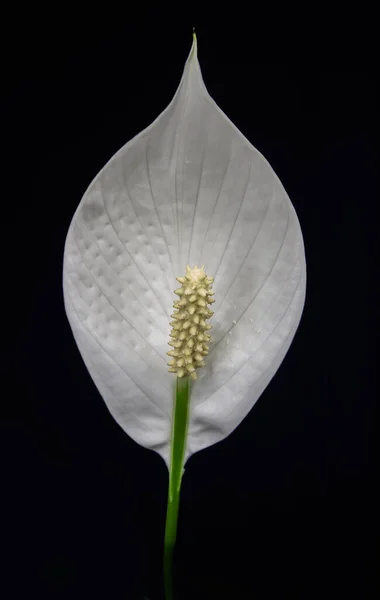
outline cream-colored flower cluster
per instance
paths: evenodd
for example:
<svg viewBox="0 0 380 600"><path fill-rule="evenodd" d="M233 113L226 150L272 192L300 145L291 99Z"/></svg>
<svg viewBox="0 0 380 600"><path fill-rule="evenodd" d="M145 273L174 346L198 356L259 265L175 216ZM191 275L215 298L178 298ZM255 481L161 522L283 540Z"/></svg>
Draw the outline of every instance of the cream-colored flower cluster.
<svg viewBox="0 0 380 600"><path fill-rule="evenodd" d="M204 265L200 269L196 264L193 269L187 264L185 277L178 277L177 280L183 285L173 293L179 295L179 300L172 303L175 310L171 316L174 320L170 322L172 329L170 334L171 340L169 344L173 349L166 353L172 358L168 364L170 373L176 373L179 378L188 375L193 379L197 379L196 369L205 366L204 358L209 352L209 344L212 340L207 332L213 327L205 322L215 313L208 308L208 304L212 304L215 300L213 298L214 293L211 288L214 278L206 276Z"/></svg>

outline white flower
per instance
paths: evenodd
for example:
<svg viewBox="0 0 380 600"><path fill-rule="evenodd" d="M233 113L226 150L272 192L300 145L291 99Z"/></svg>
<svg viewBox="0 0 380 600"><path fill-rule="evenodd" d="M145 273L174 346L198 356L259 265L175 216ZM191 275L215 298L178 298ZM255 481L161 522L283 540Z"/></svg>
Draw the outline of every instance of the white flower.
<svg viewBox="0 0 380 600"><path fill-rule="evenodd" d="M116 421L136 442L159 453L169 467L171 422L173 406L173 377L167 369L169 325L175 279L184 273L186 265L205 265L206 273L214 278L213 345L192 391L185 461L195 452L221 440L233 431L253 406L279 367L292 341L303 310L306 282L306 269L302 235L295 211L280 181L266 160L234 126L209 96L202 79L194 42L178 89L170 105L152 124L118 151L94 179L81 200L69 228L64 253L63 284L66 312L81 355L99 391Z"/></svg>

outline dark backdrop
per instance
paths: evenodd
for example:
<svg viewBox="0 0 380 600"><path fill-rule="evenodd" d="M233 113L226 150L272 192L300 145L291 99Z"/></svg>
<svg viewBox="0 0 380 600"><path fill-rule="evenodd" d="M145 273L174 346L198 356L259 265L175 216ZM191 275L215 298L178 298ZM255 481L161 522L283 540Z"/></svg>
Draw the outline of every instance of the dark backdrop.
<svg viewBox="0 0 380 600"><path fill-rule="evenodd" d="M375 237L375 75L369 16L361 24L341 18L332 26L326 14L319 20L303 15L302 27L256 18L244 30L233 25L197 27L199 58L205 84L218 105L273 166L296 208L304 236L308 273L307 298L300 327L281 368L243 423L226 440L190 458L183 481L175 569L179 600L268 598L376 597L372 576L375 568L375 407L371 301L378 280L371 261ZM102 166L122 145L152 122L171 100L177 88L192 41L192 20L177 19L177 25L155 26L155 17L129 18L104 8L83 22L63 12L26 15L4 22L3 80L5 84L3 122L6 165L4 172L3 222L4 330L11 333L4 342L3 459L5 545L4 598L89 598L162 600L162 553L168 474L161 457L135 444L113 420L81 360L64 312L61 284L63 248L70 221L84 191Z"/></svg>

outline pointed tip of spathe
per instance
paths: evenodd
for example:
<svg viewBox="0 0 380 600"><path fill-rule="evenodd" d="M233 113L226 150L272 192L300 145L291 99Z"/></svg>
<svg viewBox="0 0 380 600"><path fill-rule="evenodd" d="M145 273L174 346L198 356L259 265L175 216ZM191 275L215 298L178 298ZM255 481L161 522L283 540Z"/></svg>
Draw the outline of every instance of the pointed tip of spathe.
<svg viewBox="0 0 380 600"><path fill-rule="evenodd" d="M193 27L193 42L190 55L190 59L195 58L193 57L197 58L197 37L195 31L195 27Z"/></svg>

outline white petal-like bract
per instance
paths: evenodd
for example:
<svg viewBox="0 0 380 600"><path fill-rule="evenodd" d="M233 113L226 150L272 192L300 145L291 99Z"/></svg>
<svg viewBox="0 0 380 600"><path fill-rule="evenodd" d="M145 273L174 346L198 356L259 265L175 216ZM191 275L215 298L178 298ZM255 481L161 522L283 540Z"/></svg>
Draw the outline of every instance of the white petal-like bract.
<svg viewBox="0 0 380 600"><path fill-rule="evenodd" d="M117 152L95 178L83 196L70 224L64 251L63 286L66 313L81 355L99 391L116 421L138 443L159 453L169 466L174 375L167 373L169 323L177 277L185 272L186 265L204 265L209 276L214 277L213 340L206 363L192 389L186 459L194 453L221 440L231 433L248 413L278 369L290 345L300 320L305 299L306 269L303 239L297 215L280 181L267 161L231 122L210 97L203 83L194 41L178 90L166 110L148 127Z"/></svg>

